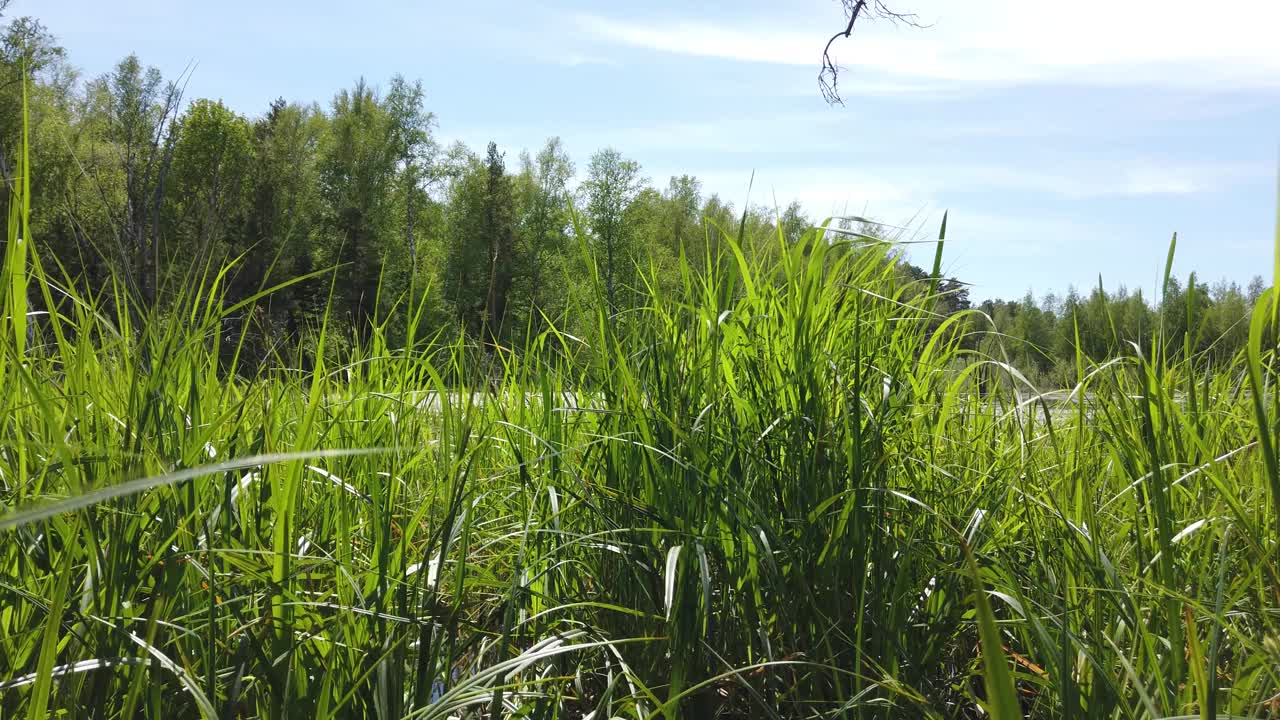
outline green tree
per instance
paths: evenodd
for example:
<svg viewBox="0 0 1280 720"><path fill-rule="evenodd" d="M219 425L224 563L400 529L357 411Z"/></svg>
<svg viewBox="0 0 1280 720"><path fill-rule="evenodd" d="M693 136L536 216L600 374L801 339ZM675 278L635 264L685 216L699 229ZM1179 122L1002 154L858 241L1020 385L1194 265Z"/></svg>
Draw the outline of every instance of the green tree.
<svg viewBox="0 0 1280 720"><path fill-rule="evenodd" d="M812 227L813 223L804 212L798 201L792 201L781 214L779 221L783 237L787 244L794 244Z"/></svg>
<svg viewBox="0 0 1280 720"><path fill-rule="evenodd" d="M485 162L485 201L482 231L488 240L488 285L485 304L486 337L495 344L505 339L511 328L507 326L510 296L518 266L523 264L518 256L514 210L514 200L511 179L506 175L503 155L498 151L496 143L489 142Z"/></svg>
<svg viewBox="0 0 1280 720"><path fill-rule="evenodd" d="M156 303L159 279L160 233L165 184L170 167L174 145L171 130L180 105L181 91L175 83L165 83L156 67L145 68L135 54L119 61L112 73L98 79L89 90L90 102L98 105L91 111L107 117L106 137L118 164L123 192L118 198L114 216L118 218L113 238L116 268L145 309Z"/></svg>
<svg viewBox="0 0 1280 720"><path fill-rule="evenodd" d="M248 198L247 191L253 152L250 124L246 119L229 110L220 102L202 99L194 102L174 126L175 141L166 202L166 245L163 249L162 274L174 280L191 271L203 273L210 261L221 264L240 251L239 239L231 236L241 231Z"/></svg>
<svg viewBox="0 0 1280 720"><path fill-rule="evenodd" d="M270 286L311 273L315 267L316 244L322 224L318 176L318 149L328 121L318 108L289 104L282 99L272 102L266 115L253 122L251 130L252 156L247 181L247 196L239 245L233 250L242 257L230 275L227 301L236 303ZM228 333L235 337L246 317L253 320L240 361L249 370L276 351L281 344L300 335L308 315L319 310L317 305L324 297L322 280L311 279L269 295L254 308L229 321Z"/></svg>
<svg viewBox="0 0 1280 720"><path fill-rule="evenodd" d="M423 185L430 179L436 146L431 133L435 125L435 115L424 109L424 93L420 80L410 84L403 76L397 74L393 78L385 103L390 122L391 141L394 145L404 214L404 238L410 262L411 277L417 279L419 256L419 212L429 202Z"/></svg>
<svg viewBox="0 0 1280 720"><path fill-rule="evenodd" d="M20 137L21 123L22 83L27 79L29 92L36 86L56 86L67 96L75 75L66 64L66 52L42 23L30 17L21 17L13 20L0 30L0 173L9 178L16 164L14 160ZM3 0L0 4L0 16L10 2ZM7 198L7 185L1 197Z"/></svg>
<svg viewBox="0 0 1280 720"><path fill-rule="evenodd" d="M1087 300L1078 308L1077 315L1081 348L1085 355L1091 359L1100 361L1113 356L1120 351L1119 342L1112 324L1110 299L1104 288L1101 276L1097 285L1093 288Z"/></svg>
<svg viewBox="0 0 1280 720"><path fill-rule="evenodd" d="M696 177L689 175L671 176L667 188L663 194L664 205L662 217L664 233L660 240L664 242L673 256L678 256L681 251L698 244L699 226L699 211L702 200L702 190L701 183Z"/></svg>
<svg viewBox="0 0 1280 720"><path fill-rule="evenodd" d="M1081 319L1080 314L1083 303L1074 285L1069 285L1066 293L1057 305L1058 313L1057 331L1052 350L1053 356L1058 359L1062 372L1061 380L1074 383L1075 363L1077 350L1076 337L1077 328Z"/></svg>
<svg viewBox="0 0 1280 720"><path fill-rule="evenodd" d="M490 142L484 160L471 156L465 170L453 182L450 193L448 215L448 247L442 285L459 321L468 334L497 344L511 335L510 300L515 278L528 267L518 244L512 179L505 173L505 162L495 143Z"/></svg>
<svg viewBox="0 0 1280 720"><path fill-rule="evenodd" d="M1255 275L1250 281L1246 290L1246 300L1249 306L1253 307L1261 296L1267 286L1261 275Z"/></svg>
<svg viewBox="0 0 1280 720"><path fill-rule="evenodd" d="M1185 288L1176 277L1170 277L1162 296L1159 311L1164 351L1172 355L1184 354L1188 341L1193 352L1199 343L1200 322L1209 300L1209 286L1197 281L1194 273L1192 273Z"/></svg>
<svg viewBox="0 0 1280 720"><path fill-rule="evenodd" d="M732 204L722 200L718 194L712 194L704 202L700 212L701 224L694 242L696 252L690 252L690 258L694 266L705 271L708 267L708 263L713 262L720 256L722 236L727 233L733 233L737 231L736 214Z"/></svg>
<svg viewBox="0 0 1280 720"><path fill-rule="evenodd" d="M449 187L446 205L446 251L441 280L446 302L453 308L455 318L469 335L478 336L483 327L487 287L487 265L488 239L484 231L487 196L487 173L479 159L470 155L462 165L460 148L453 148L450 164L454 177Z"/></svg>
<svg viewBox="0 0 1280 720"><path fill-rule="evenodd" d="M322 142L319 171L320 187L329 235L326 249L327 259L340 268L343 279L341 300L357 338L366 338L375 321L379 299L394 297L396 291L402 289L408 276L403 245L394 234L391 196L402 146L396 139L397 126L372 89L362 79L350 90L341 90L334 100L330 126Z"/></svg>
<svg viewBox="0 0 1280 720"><path fill-rule="evenodd" d="M31 234L38 239L35 247L52 271L65 269L73 283L78 284L89 274L96 274L101 262L83 240L91 233L98 236L103 218L102 194L95 193L84 181L93 159L80 141L80 104L76 95L78 76L66 59L66 54L53 35L37 20L20 16L0 29L0 177L13 177L21 134L23 86L25 81L30 144L32 208ZM0 216L7 217L10 187L8 181L0 184ZM4 260L7 238L0 238L0 265ZM0 1L0 14L9 3ZM39 305L44 299L32 298Z"/></svg>
<svg viewBox="0 0 1280 720"><path fill-rule="evenodd" d="M1235 283L1229 283L1224 280L1214 285L1210 292L1209 305L1205 310L1203 319L1204 329L1201 335L1199 351L1207 354L1210 360L1217 363L1225 362L1246 345L1248 337L1250 308L1244 291Z"/></svg>
<svg viewBox="0 0 1280 720"><path fill-rule="evenodd" d="M593 154L588 165L588 175L584 185L587 200L586 212L597 263L605 286L606 300L612 313L623 307L623 300L632 284L636 258L632 229L625 221L626 213L643 187L639 164L625 158L616 149L606 148Z"/></svg>
<svg viewBox="0 0 1280 720"><path fill-rule="evenodd" d="M1111 299L1111 310L1118 338L1122 346L1122 351L1127 352L1130 343L1136 344L1144 354L1150 352L1151 333L1153 322L1151 309L1147 304L1141 288L1131 293L1123 285Z"/></svg>
<svg viewBox="0 0 1280 720"><path fill-rule="evenodd" d="M1046 376L1052 370L1053 360L1050 354L1053 342L1054 319L1051 313L1047 313L1038 306L1032 294L1028 292L1017 307L1010 333L1019 344L1017 350L1017 365L1027 371L1033 371L1038 378Z"/></svg>
<svg viewBox="0 0 1280 720"><path fill-rule="evenodd" d="M568 230L570 223L568 209L568 184L573 175L574 169L559 137L551 137L534 157L522 152L521 171L514 182L519 216L519 233L523 241L526 258L526 271L521 278L531 321L540 325L542 313L552 317L563 312L568 294Z"/></svg>

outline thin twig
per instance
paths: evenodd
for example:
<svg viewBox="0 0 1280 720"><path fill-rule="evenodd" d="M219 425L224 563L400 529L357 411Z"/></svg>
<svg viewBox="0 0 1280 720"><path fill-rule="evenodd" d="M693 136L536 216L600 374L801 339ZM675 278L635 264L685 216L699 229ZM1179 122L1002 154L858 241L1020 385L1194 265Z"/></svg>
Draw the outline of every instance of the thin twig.
<svg viewBox="0 0 1280 720"><path fill-rule="evenodd" d="M818 80L823 97L829 104L844 104L838 92L838 82L839 68L831 57L830 50L835 41L841 38L849 38L858 19L868 7L869 0L842 0L847 11L848 19L845 28L831 36L824 47ZM917 14L897 12L889 9L882 0L874 0L870 10L877 17L919 28L928 27L920 22Z"/></svg>

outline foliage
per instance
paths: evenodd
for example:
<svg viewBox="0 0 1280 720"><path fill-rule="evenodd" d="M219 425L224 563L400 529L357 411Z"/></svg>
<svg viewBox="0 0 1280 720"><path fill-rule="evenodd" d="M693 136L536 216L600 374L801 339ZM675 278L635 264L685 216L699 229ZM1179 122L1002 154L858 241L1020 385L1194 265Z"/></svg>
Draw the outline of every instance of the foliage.
<svg viewBox="0 0 1280 720"><path fill-rule="evenodd" d="M606 305L615 313L624 307L624 301L634 284L632 272L639 257L633 245L633 232L625 216L643 187L639 164L624 158L617 149L607 148L593 155L588 166L588 173L584 185L587 225L590 231L590 245L595 255L603 279Z"/></svg>
<svg viewBox="0 0 1280 720"><path fill-rule="evenodd" d="M6 31L0 78L10 88L25 61L34 77L30 87L33 223L43 259L84 295L128 298L130 307L173 311L180 295L218 281L218 268L229 266L222 283L227 308L292 277L307 279L261 298L224 321L224 337L238 337L239 368L311 362L321 321L331 326L330 345L367 342L373 326L387 322L392 344L405 342L413 316L431 332L460 333L491 348L522 346L551 325L575 335L588 331L591 320L576 309L592 301L590 278L598 269L613 313L623 313L653 286L671 294L684 288L682 255L695 273L726 272L735 263L723 240L734 236L747 256L777 262L781 248L795 246L812 225L797 202L783 208L735 207L686 174L651 187L638 164L609 147L592 155L578 183L566 147L557 137L510 169L496 145L481 158L461 144L440 152L422 84L395 75L384 93L363 80L337 93L329 108L274 101L259 118L246 118L207 98L179 108L179 88L130 55L108 76L80 83L50 33L32 19L18 19ZM1217 364L1229 362L1247 341L1245 312L1261 291L1259 278L1248 292L1229 284L1184 286L1173 278L1151 295L1098 285L1082 298L1072 289L1063 299L987 300L979 307L986 317L965 316L970 348L993 352L992 337L1004 341L1007 360L1041 385L1064 387L1074 374L1077 348L1096 359L1148 353L1157 327L1166 352ZM941 278L932 329L970 307L969 287L955 278ZM13 158L17 117L13 93L0 93L0 161ZM889 240L912 240L910 232L858 217L837 222L843 232ZM931 273L894 253L901 281L921 281ZM582 210L576 232L569 207ZM119 314L114 298L106 311Z"/></svg>
<svg viewBox="0 0 1280 720"><path fill-rule="evenodd" d="M131 59L71 104L37 80L16 122L0 312L0 717L771 718L1087 718L1264 717L1277 712L1280 491L1275 290L1164 279L1159 305L1122 290L970 306L964 284L940 276L945 222L931 273L912 267L875 224L858 219L806 229L798 211L734 210L684 177L656 192L616 150L598 153L574 202L567 156L555 141L513 176L493 143L484 160L456 148L436 158L419 92L400 82L384 97L363 83L338 95L331 111L276 102L255 121L205 101L176 116L165 84ZM103 238L153 253L118 262ZM151 203L122 226L120 209L133 198ZM144 293L140 266L162 292ZM1069 392L1041 392L1041 375ZM180 247L201 249L182 266Z"/></svg>
<svg viewBox="0 0 1280 720"><path fill-rule="evenodd" d="M573 339L552 325L500 365L496 383L464 343L443 342L405 353L388 344L388 320L372 326L367 343L318 352L315 367L224 382L221 304L198 292L132 330L116 326L86 298L41 322L37 344L25 349L8 318L0 329L0 502L0 567L0 706L8 717L93 707L95 716L384 717L676 717L973 717L1152 717L1262 713L1279 678L1274 636L1275 470L1260 457L1259 433L1274 437L1274 351L1257 340L1272 321L1269 292L1257 304L1253 349L1208 372L1191 359L1135 357L1097 363L1082 354L1071 402L1034 392L1012 368L966 348L965 313L932 327L938 296L901 277L888 244L838 241L816 230L768 261L743 255L734 237L706 275L681 262L682 290L641 294L625 334L614 325L597 275L590 334ZM37 257L5 296L47 296L52 286ZM1238 390L1246 369L1255 384L1253 395Z"/></svg>

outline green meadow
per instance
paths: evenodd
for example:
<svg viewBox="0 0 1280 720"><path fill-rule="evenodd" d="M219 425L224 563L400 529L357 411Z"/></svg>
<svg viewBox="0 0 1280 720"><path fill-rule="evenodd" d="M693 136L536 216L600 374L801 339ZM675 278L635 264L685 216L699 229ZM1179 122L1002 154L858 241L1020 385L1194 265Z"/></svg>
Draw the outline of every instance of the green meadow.
<svg viewBox="0 0 1280 720"><path fill-rule="evenodd" d="M616 154L594 160L589 197L576 200L542 183L552 171L512 181L496 151L464 161L446 206L423 201L417 227L411 195L383 207L333 185L370 157L368 139L393 108L360 88L336 100L333 118L278 106L280 126L254 125L208 103L176 126L171 156L178 216L128 215L129 237L215 238L187 253L136 245L130 265L106 250L92 264L53 245L114 216L86 211L160 193L133 174L44 176L40 160L57 164L57 106L38 82L22 101L21 148L9 174L0 322L0 718L593 718L1269 718L1280 712L1280 399L1275 341L1280 304L1267 288L1226 322L1207 312L1193 275L1184 290L1166 262L1163 302L1130 327L1106 303L1056 316L1056 351L1029 344L943 274L948 221L930 230L932 268L908 266L900 243L864 221L807 223L752 211L689 227L649 220L695 239L656 253L619 249L644 216L624 213L607 180L634 174ZM245 226L204 188L193 127L244 143L248 167L335 193L293 204L257 199L234 212L275 219ZM534 276L497 260L512 249L511 188L536 192L515 205L564 242ZM270 164L291 116L302 138L307 123L326 123L316 165ZM88 164L96 144L126 142L94 131L89 114L64 124ZM307 235L284 228L314 204L337 207ZM233 229L252 226L279 245L230 245ZM429 245L429 237L467 238L473 227L491 246ZM1028 363L1028 348L1057 355L1039 371ZM536 291L559 282L569 289L549 299ZM415 166L386 161L393 180Z"/></svg>

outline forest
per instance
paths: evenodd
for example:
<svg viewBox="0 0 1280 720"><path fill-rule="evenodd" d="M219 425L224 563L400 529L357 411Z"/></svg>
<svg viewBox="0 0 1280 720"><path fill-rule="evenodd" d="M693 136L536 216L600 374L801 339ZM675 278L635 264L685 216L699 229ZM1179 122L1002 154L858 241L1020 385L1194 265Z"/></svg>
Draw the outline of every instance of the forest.
<svg viewBox="0 0 1280 720"><path fill-rule="evenodd" d="M573 311L586 297L580 242L589 242L606 281L608 303L615 311L635 305L645 269L667 291L679 285L678 260L683 253L697 270L732 259L722 240L733 236L747 255L774 253L778 235L791 244L822 219L808 217L798 201L783 207L743 204L705 193L696 176L682 175L660 183L616 148L599 149L578 169L560 137L537 149L439 147L436 120L421 84L396 75L382 88L361 79L326 101L278 101L249 118L212 99L184 97L191 77L166 78L131 54L104 77L82 78L50 30L26 17L4 28L4 87L16 88L24 66L31 72L32 231L47 262L88 295L121 292L144 309L173 307L176 296L216 282L228 308L286 281L295 281L227 320L226 334L244 337L241 368L286 361L299 353L326 307L356 343L376 324L388 324L394 342L403 342L408 313L421 313L425 326L505 347L520 347L551 323L571 333L582 329ZM1044 295L971 303L985 315L982 328L1004 336L1008 359L1039 385L1065 387L1074 371L1077 348L1092 359L1125 355L1161 325L1170 350L1221 363L1244 347L1245 317L1264 287L1258 276L1245 288L1223 280L1210 284L1193 276L1172 279L1156 292L1106 287L1040 289ZM888 241L918 240L921 229L894 226L893 219L845 218L830 220L832 227ZM0 111L0 159L13 166L21 126L18 94L9 92ZM938 312L952 314L972 307L964 278L950 278ZM920 279L927 272L896 254L904 279Z"/></svg>

